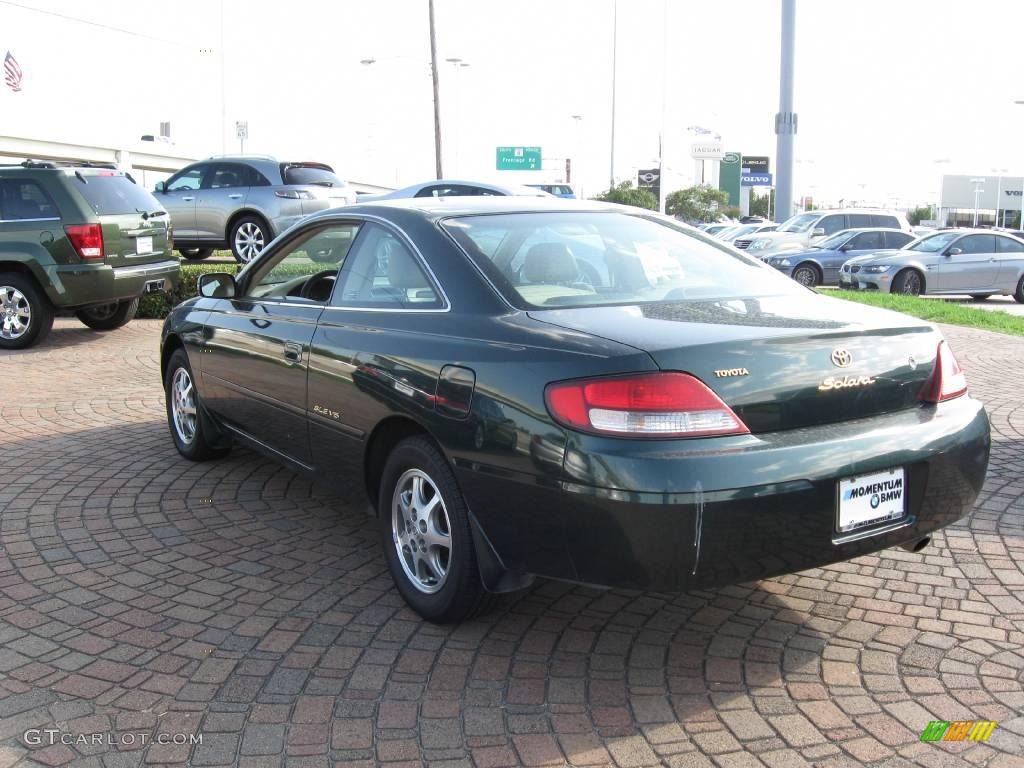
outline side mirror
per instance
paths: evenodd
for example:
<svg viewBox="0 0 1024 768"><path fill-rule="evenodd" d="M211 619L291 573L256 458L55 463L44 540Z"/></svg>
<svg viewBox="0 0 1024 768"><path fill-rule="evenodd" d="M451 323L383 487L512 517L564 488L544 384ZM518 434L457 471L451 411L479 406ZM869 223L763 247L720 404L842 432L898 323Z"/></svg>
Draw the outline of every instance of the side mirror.
<svg viewBox="0 0 1024 768"><path fill-rule="evenodd" d="M200 296L208 298L233 298L236 293L236 283L233 275L226 273L207 273L200 275L197 281L198 292Z"/></svg>
<svg viewBox="0 0 1024 768"><path fill-rule="evenodd" d="M959 255L963 252L961 248L954 247L949 249L946 253L947 256L952 256Z"/></svg>
<svg viewBox="0 0 1024 768"><path fill-rule="evenodd" d="M154 185L154 190L156 193L165 194L167 190L165 181L159 181Z"/></svg>
<svg viewBox="0 0 1024 768"><path fill-rule="evenodd" d="M811 235L813 237L820 237L825 235L825 230L821 227L817 227L812 230Z"/></svg>

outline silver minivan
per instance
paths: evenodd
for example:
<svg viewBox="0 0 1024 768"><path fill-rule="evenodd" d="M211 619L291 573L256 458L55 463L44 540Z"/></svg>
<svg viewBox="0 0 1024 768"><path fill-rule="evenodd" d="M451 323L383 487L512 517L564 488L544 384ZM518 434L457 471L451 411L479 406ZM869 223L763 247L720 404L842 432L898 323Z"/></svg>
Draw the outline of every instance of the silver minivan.
<svg viewBox="0 0 1024 768"><path fill-rule="evenodd" d="M356 202L356 190L339 178L328 164L312 162L280 162L269 156L238 155L215 157L185 167L165 182L157 182L153 193L170 214L175 246L186 259L202 259L208 257L215 248L229 247L238 263L248 263L276 236L311 213Z"/></svg>

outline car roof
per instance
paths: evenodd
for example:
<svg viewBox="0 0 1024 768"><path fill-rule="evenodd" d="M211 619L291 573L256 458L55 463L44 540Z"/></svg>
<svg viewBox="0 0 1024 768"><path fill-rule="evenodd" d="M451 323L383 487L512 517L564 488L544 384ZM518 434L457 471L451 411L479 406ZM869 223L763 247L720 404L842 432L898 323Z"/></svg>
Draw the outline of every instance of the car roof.
<svg viewBox="0 0 1024 768"><path fill-rule="evenodd" d="M458 185L475 187L497 191L509 196L516 195L539 197L548 195L538 188L524 185L509 185L461 179L450 179L446 178L426 181L408 186L385 194L393 194L397 195L416 192L427 187L442 185Z"/></svg>
<svg viewBox="0 0 1024 768"><path fill-rule="evenodd" d="M320 217L331 214L342 214L346 211L357 211L369 213L375 210L393 211L397 209L416 212L431 220L477 214L495 214L541 212L613 212L631 214L645 214L658 215L654 211L628 206L589 200L576 200L546 195L529 197L505 196L460 196L445 198L402 198L371 200L340 209L330 209L314 216Z"/></svg>

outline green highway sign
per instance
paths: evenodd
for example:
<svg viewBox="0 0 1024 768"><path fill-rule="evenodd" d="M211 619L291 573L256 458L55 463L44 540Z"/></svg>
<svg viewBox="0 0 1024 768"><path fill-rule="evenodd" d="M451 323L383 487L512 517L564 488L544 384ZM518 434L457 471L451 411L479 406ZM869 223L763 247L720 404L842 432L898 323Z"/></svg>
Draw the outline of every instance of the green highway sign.
<svg viewBox="0 0 1024 768"><path fill-rule="evenodd" d="M542 170L541 148L535 146L531 147L499 146L496 150L496 170Z"/></svg>

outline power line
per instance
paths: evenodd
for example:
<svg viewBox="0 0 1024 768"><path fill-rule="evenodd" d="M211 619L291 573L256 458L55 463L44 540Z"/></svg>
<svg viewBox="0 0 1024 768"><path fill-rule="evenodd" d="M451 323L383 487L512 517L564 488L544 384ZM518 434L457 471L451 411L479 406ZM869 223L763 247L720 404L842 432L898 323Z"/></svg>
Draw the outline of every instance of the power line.
<svg viewBox="0 0 1024 768"><path fill-rule="evenodd" d="M32 7L8 0L0 0L0 4L18 8L24 10L108 30L131 36L142 38L184 48L191 48L192 46L181 42L157 37L134 31L109 25L56 12Z"/></svg>

